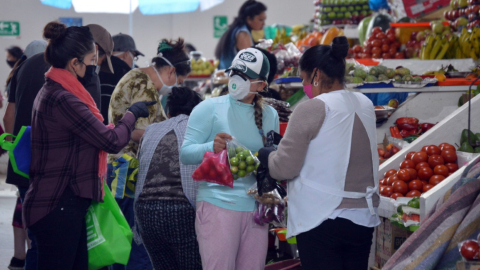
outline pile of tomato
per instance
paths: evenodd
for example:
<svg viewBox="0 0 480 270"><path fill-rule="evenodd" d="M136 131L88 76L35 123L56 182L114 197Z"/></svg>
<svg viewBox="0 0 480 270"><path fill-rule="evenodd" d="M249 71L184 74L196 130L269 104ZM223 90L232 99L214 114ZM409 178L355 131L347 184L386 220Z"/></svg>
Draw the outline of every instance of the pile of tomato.
<svg viewBox="0 0 480 270"><path fill-rule="evenodd" d="M441 182L458 169L456 148L448 143L443 143L437 146L435 145L428 145L423 147L421 151L417 152L410 152L405 156L405 160L400 165L400 170L391 169L384 174L384 178L379 181L379 189L380 195L395 199L399 197L419 197L422 193L426 192Z"/></svg>

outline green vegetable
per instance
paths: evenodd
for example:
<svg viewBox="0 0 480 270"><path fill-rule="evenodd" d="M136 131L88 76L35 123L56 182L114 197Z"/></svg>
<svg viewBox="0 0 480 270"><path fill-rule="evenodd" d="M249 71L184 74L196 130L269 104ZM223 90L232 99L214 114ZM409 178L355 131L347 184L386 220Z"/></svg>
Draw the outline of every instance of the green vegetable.
<svg viewBox="0 0 480 270"><path fill-rule="evenodd" d="M476 137L474 133L467 129L464 129L461 134L461 136L460 143L463 144L463 143L468 141L468 136L470 133L470 140L469 144L471 145L475 143L476 139Z"/></svg>
<svg viewBox="0 0 480 270"><path fill-rule="evenodd" d="M458 147L458 151L460 151L470 153L474 153L474 149L468 142L464 142L460 147L459 149Z"/></svg>
<svg viewBox="0 0 480 270"><path fill-rule="evenodd" d="M418 136L412 135L410 136L409 136L405 138L403 138L403 140L409 143L411 143L418 138Z"/></svg>
<svg viewBox="0 0 480 270"><path fill-rule="evenodd" d="M403 212L402 205L401 205L397 207L397 214L401 216L402 214L403 216Z"/></svg>
<svg viewBox="0 0 480 270"><path fill-rule="evenodd" d="M407 205L410 207L414 208L419 209L420 207L419 197L414 197L413 199L409 201Z"/></svg>

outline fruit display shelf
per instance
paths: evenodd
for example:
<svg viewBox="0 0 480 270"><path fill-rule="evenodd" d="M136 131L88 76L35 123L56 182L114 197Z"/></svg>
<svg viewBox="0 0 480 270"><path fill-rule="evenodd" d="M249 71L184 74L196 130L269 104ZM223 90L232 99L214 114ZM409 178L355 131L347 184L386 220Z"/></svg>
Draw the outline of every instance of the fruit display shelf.
<svg viewBox="0 0 480 270"><path fill-rule="evenodd" d="M406 154L413 151L417 152L421 150L424 145L438 145L444 142L454 145L459 143L461 130L467 128L468 122L468 102L446 117L428 131L392 157L379 166L379 176L383 176L385 172L391 169L398 169L399 165L405 158ZM439 198L443 196L460 178L465 168L465 166L478 156L478 154L473 154L457 152L459 169L430 190L422 194L420 198L420 222L422 222L427 213L431 210ZM379 215L387 218L396 212L393 199L381 196L381 200L379 208ZM480 95L471 100L471 116L480 115ZM480 130L480 121L471 120L471 130Z"/></svg>

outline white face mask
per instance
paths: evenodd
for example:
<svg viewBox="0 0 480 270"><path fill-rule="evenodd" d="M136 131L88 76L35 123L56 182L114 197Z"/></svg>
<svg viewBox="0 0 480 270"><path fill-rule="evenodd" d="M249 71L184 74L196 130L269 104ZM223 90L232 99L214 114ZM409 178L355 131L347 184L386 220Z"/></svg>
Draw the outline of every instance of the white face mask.
<svg viewBox="0 0 480 270"><path fill-rule="evenodd" d="M263 81L254 81L252 82L241 77L240 75L234 74L229 79L228 88L230 96L236 100L242 100L249 94L259 94L256 92L251 92L250 89L252 83L260 83Z"/></svg>
<svg viewBox="0 0 480 270"><path fill-rule="evenodd" d="M178 86L178 79L176 74L176 80L175 84L169 86L164 83L160 75L157 70L153 65L152 67L156 73L159 79L162 84L162 86L159 92L162 95L167 95L171 93L172 92L172 88Z"/></svg>
<svg viewBox="0 0 480 270"><path fill-rule="evenodd" d="M135 58L133 54L129 51L127 51L132 59L132 64L131 68L132 70L135 66ZM126 52L119 52L115 54L113 54L113 56L117 56L117 57L125 53Z"/></svg>

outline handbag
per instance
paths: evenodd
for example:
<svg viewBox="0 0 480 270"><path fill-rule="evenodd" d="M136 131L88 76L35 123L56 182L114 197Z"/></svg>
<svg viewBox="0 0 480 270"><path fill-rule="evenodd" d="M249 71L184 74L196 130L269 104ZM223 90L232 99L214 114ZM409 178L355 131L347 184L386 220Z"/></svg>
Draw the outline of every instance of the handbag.
<svg viewBox="0 0 480 270"><path fill-rule="evenodd" d="M4 133L0 135L0 145L2 149L8 151L9 158L14 172L28 179L31 160L31 126L22 126L20 130L16 136L8 133ZM8 136L13 137L13 143L4 139Z"/></svg>
<svg viewBox="0 0 480 270"><path fill-rule="evenodd" d="M135 198L135 190L137 179L139 164L139 160L127 154L123 154L121 157L112 162L113 169L112 173L114 178L111 184L112 192L113 196L117 199L122 199L126 196L131 198Z"/></svg>
<svg viewBox="0 0 480 270"><path fill-rule="evenodd" d="M86 222L87 233L88 265L88 270L96 270L106 266L112 265L116 263L126 265L129 261L132 239L132 231L107 185L104 185L105 194L103 203L95 202L89 207L85 218Z"/></svg>

